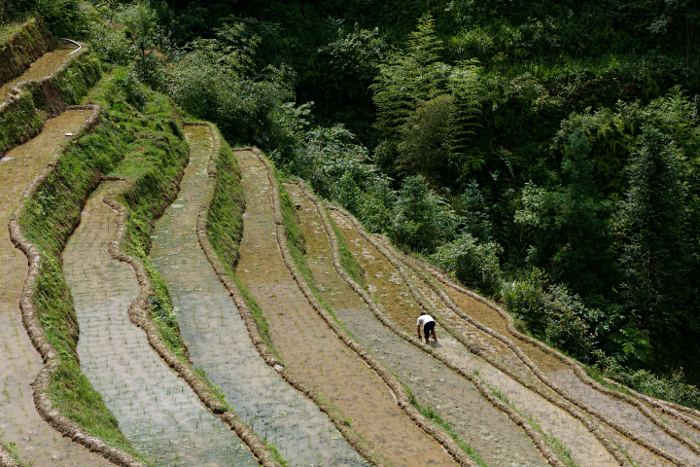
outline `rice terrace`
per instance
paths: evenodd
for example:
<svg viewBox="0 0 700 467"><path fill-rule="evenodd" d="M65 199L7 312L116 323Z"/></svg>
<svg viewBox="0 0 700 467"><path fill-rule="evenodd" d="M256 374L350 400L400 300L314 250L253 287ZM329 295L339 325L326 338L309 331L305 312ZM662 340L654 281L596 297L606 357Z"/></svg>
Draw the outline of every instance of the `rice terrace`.
<svg viewBox="0 0 700 467"><path fill-rule="evenodd" d="M700 467L699 345L696 217L700 219L698 82L693 28L700 15L693 2L666 2L661 14L645 3L631 14L615 1L595 0L585 8L564 2L456 2L292 2L83 1L11 0L0 9L0 466L483 467ZM609 50L592 31L575 51L534 37L602 13L611 10ZM643 46L662 27L652 60ZM621 37L640 38L633 53ZM622 17L640 21L628 30Z"/></svg>

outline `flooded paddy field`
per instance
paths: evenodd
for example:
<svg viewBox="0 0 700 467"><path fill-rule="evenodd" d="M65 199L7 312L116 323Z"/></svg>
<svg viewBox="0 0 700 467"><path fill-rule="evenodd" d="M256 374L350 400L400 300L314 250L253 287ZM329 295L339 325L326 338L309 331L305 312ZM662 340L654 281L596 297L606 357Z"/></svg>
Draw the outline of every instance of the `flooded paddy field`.
<svg viewBox="0 0 700 467"><path fill-rule="evenodd" d="M238 152L237 158L243 173L242 181L246 196L246 210L240 260L235 274L248 286L269 322L273 343L290 371L322 392L351 420L351 425L376 450L384 455L392 464L397 466L454 465L454 461L448 456L438 443L419 430L398 406L384 382L367 367L365 363L343 344L309 304L291 275L284 262L276 240L271 186L265 166L252 152Z"/></svg>
<svg viewBox="0 0 700 467"><path fill-rule="evenodd" d="M553 436L571 452L571 458L581 466L600 465L614 466L618 464L613 457L581 423L566 412L535 393L529 390L508 376L471 353L467 349L438 326L438 342L436 348L459 367L475 373L507 400L521 413L532 418L548 436ZM415 301L399 273L383 255L372 245L359 235L350 221L337 211L331 211L330 216L340 228L353 254L365 270L368 289L387 315L405 331L412 334L416 333L416 320L421 311L419 304Z"/></svg>
<svg viewBox="0 0 700 467"><path fill-rule="evenodd" d="M471 383L399 337L377 320L361 299L342 280L333 268L331 261L330 243L315 207L296 185L287 183L286 188L295 203L300 206L298 213L300 225L306 239L305 248L306 259L324 299L347 329L363 346L370 351L408 386L421 405L435 410L444 420L448 421L463 440L470 445L489 466L543 466L547 464L528 438L503 414L482 398Z"/></svg>
<svg viewBox="0 0 700 467"><path fill-rule="evenodd" d="M105 182L97 188L84 207L81 223L69 240L64 252L64 272L70 287L81 332L78 350L82 370L115 416L123 433L138 452L155 465L208 466L253 466L258 464L247 448L226 425L203 406L187 384L171 371L150 346L145 333L130 321L128 311L131 303L139 294L140 288L132 268L111 258L106 245L115 238L117 214L103 201L125 187L125 182Z"/></svg>
<svg viewBox="0 0 700 467"><path fill-rule="evenodd" d="M158 222L153 237L152 261L168 285L183 339L188 346L193 363L204 370L211 381L223 391L227 400L235 409L236 414L263 439L273 443L292 466L366 466L366 462L354 451L328 419L315 405L290 386L262 360L250 339L245 325L228 293L219 280L198 243L195 229L197 216L204 198L207 179L207 170L214 148L214 137L209 126L186 126L186 136L191 148L190 164L186 170L177 199Z"/></svg>

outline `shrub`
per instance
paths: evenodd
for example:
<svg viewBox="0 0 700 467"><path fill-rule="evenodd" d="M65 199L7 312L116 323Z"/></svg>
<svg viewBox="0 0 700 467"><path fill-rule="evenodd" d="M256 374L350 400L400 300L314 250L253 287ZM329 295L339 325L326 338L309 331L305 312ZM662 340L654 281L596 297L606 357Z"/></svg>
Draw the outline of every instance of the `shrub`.
<svg viewBox="0 0 700 467"><path fill-rule="evenodd" d="M577 294L572 294L564 284L556 284L545 288L547 277L540 269L534 268L524 280L517 280L503 286L500 293L508 309L525 324L528 331L545 340L550 344L580 359L587 360L596 347L599 332L606 330L605 316L598 308L588 308Z"/></svg>
<svg viewBox="0 0 700 467"><path fill-rule="evenodd" d="M460 281L467 285L478 289L490 295L499 288L501 281L501 274L498 256L502 252L502 248L495 242L480 243L468 232L452 242L441 246L432 257L434 261L447 271L453 272Z"/></svg>
<svg viewBox="0 0 700 467"><path fill-rule="evenodd" d="M398 194L398 198L394 208L390 237L397 243L405 245L415 251L424 251L432 253L441 241L453 239L458 225L458 220L445 201L430 189L423 176L418 175L406 178Z"/></svg>
<svg viewBox="0 0 700 467"><path fill-rule="evenodd" d="M550 287L546 296L545 307L545 338L547 342L575 356L580 359L587 360L597 344L598 333L593 324L602 318L600 310L587 308L578 295L570 293L566 286L558 284Z"/></svg>
<svg viewBox="0 0 700 467"><path fill-rule="evenodd" d="M700 389L696 386L688 384L684 382L684 375L681 368L681 371L674 373L669 377L655 375L645 370L640 370L633 373L624 374L621 378L625 384L639 392L643 393L647 395L700 410Z"/></svg>
<svg viewBox="0 0 700 467"><path fill-rule="evenodd" d="M535 267L524 280L515 280L509 283L503 284L500 294L507 308L519 319L525 324L528 329L535 334L542 334L544 330L544 311L546 296L543 286L546 282L547 278L546 274L541 270Z"/></svg>

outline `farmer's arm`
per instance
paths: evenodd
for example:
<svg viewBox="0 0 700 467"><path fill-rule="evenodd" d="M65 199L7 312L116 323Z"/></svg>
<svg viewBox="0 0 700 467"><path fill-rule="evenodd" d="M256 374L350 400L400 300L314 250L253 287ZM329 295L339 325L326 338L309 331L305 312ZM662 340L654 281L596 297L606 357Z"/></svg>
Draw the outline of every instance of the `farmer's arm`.
<svg viewBox="0 0 700 467"><path fill-rule="evenodd" d="M417 334L419 339L421 338L420 325L419 323L417 326Z"/></svg>

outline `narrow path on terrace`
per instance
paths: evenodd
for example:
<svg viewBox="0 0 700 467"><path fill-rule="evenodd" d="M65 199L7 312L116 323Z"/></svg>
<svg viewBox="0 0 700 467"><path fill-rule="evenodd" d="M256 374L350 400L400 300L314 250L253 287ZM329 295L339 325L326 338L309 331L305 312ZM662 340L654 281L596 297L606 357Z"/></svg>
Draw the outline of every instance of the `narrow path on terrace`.
<svg viewBox="0 0 700 467"><path fill-rule="evenodd" d="M247 448L223 422L207 410L185 382L180 379L168 368L151 347L144 332L130 322L127 311L141 290L132 270L124 264L113 260L107 250L107 244L115 238L117 213L102 201L105 197L114 195L125 186L123 182L104 182L90 197L83 211L81 223L69 240L64 252L64 273L71 291L81 332L78 350L82 370L118 420L121 430L137 450L155 465L202 466L254 466L258 464Z"/></svg>
<svg viewBox="0 0 700 467"><path fill-rule="evenodd" d="M31 384L42 367L42 361L23 327L19 299L27 272L27 259L19 250L15 249L10 239L8 223L23 194L31 182L54 158L57 147L68 140L66 133L73 133L92 115L92 111L67 111L59 117L48 120L42 132L34 139L13 149L0 160L0 276L0 389L0 428L2 432L2 441L16 443L19 456L28 464L33 461L35 466L49 466L70 465L89 466L106 465L107 461L64 438L44 421L33 404Z"/></svg>
<svg viewBox="0 0 700 467"><path fill-rule="evenodd" d="M207 169L214 147L212 134L209 126L186 126L185 134L190 146L190 162L185 172L178 199L168 208L157 224L153 237L152 261L168 285L183 339L188 346L193 363L204 369L210 380L221 389L239 417L255 430L259 437L275 444L291 466L366 466L367 464L350 446L324 414L311 402L289 385L263 361L250 339L245 325L228 293L217 277L204 253L199 247L195 229L198 212L204 199L207 180Z"/></svg>
<svg viewBox="0 0 700 467"><path fill-rule="evenodd" d="M31 64L30 68L22 75L0 86L0 103L10 97L10 89L16 85L23 82L33 80L38 81L48 76L60 69L74 51L78 49L76 45L69 43L60 43L57 48L52 51L45 54L40 58Z"/></svg>
<svg viewBox="0 0 700 467"><path fill-rule="evenodd" d="M655 425L636 408L624 402L602 393L581 381L566 364L551 356L529 343L519 340L515 341L549 377L576 397L644 437L656 445L688 461L692 465L699 465L700 459L693 453ZM450 323L467 335L478 335L484 338L493 339L475 328L448 308L421 278L412 273L411 277L422 293ZM474 318L472 311L476 309L479 316L483 316L487 310L500 320L500 328L494 329L502 333L507 331L504 320L493 309L454 289L442 287L460 308ZM510 362L512 367L519 366L521 372L530 372L506 346L492 339L496 345L486 348L496 356ZM628 441L619 440L631 451L630 455L643 465L654 465L660 461L646 451L639 451L630 446ZM673 425L688 434L696 431L677 422ZM396 257L407 262L405 257L397 253ZM489 321L494 322L493 316L489 316Z"/></svg>
<svg viewBox="0 0 700 467"><path fill-rule="evenodd" d="M359 342L376 356L410 388L421 405L430 407L451 424L460 437L479 453L489 466L507 467L542 466L548 465L526 436L503 414L482 398L470 382L453 372L442 364L400 338L378 321L359 296L354 293L337 274L331 263L331 245L314 204L303 194L297 185L287 183L286 188L293 200L302 207L298 212L300 224L306 240L306 256L309 266L326 302L333 308L335 314Z"/></svg>
<svg viewBox="0 0 700 467"><path fill-rule="evenodd" d="M613 457L581 423L566 412L528 389L468 351L463 345L448 335L439 325L437 329L439 343L435 347L459 366L471 372L477 372L480 377L503 395L522 413L531 417L549 436L554 436L571 451L572 458L581 467L618 465ZM360 236L348 219L336 211L331 211L330 215L338 225L345 237L351 250L366 272L366 277L370 293L380 304L387 315L408 333L414 334L416 329L416 320L421 310L397 271L381 253L372 245Z"/></svg>
<svg viewBox="0 0 700 467"><path fill-rule="evenodd" d="M236 274L249 288L269 321L273 341L288 369L322 392L348 417L352 419L352 427L359 432L375 451L383 455L396 466L449 466L455 464L438 443L418 429L401 410L384 382L367 367L364 362L344 345L317 314L306 300L283 261L276 239L270 183L264 164L252 152L236 152L243 175L242 181L246 197L246 210L240 260Z"/></svg>

